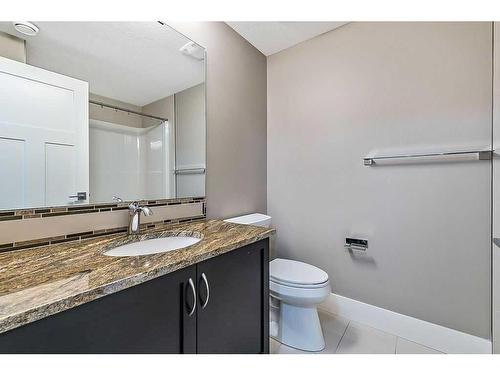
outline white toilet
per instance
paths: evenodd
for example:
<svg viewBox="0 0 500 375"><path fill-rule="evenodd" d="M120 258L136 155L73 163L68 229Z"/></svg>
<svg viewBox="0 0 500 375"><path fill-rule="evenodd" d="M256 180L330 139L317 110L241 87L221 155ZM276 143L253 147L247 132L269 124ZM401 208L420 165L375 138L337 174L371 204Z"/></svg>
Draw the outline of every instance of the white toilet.
<svg viewBox="0 0 500 375"><path fill-rule="evenodd" d="M325 346L323 335L317 311L317 305L325 300L331 291L328 274L322 270L309 264L297 261L277 258L270 262L270 280L271 310L272 314L270 332L271 336L282 343L289 346L306 351L321 351ZM270 227L271 217L261 214L251 214L225 220L229 222ZM275 305L276 300L280 305Z"/></svg>
<svg viewBox="0 0 500 375"><path fill-rule="evenodd" d="M292 260L276 258L270 264L270 295L280 301L278 325L277 332L272 332L277 340L288 346L307 351L321 351L325 346L323 335L316 306L325 300L331 291L327 273L320 269L309 264Z"/></svg>

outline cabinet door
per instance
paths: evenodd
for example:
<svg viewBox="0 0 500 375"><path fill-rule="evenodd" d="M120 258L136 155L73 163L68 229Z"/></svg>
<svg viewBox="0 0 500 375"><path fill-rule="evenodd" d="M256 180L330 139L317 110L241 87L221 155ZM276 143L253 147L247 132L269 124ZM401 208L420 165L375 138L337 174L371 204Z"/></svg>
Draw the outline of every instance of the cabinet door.
<svg viewBox="0 0 500 375"><path fill-rule="evenodd" d="M269 349L268 328L269 323L268 270L268 240L266 239L220 256L212 258L197 265L198 293L198 299L199 305L197 309L198 323L197 330L197 353L268 353Z"/></svg>
<svg viewBox="0 0 500 375"><path fill-rule="evenodd" d="M110 295L18 328L0 335L0 353L185 353L194 353L196 349L196 314L188 315L194 303L194 295L189 284L189 278L195 283L196 267L192 266Z"/></svg>

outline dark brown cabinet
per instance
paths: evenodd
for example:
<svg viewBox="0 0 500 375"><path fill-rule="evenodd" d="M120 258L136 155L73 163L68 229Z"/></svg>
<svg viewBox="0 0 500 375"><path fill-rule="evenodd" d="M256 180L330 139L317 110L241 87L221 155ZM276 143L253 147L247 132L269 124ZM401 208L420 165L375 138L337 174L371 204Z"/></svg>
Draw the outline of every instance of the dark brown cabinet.
<svg viewBox="0 0 500 375"><path fill-rule="evenodd" d="M197 265L197 276L200 306L197 310L197 353L267 353L269 344L268 335L268 261L267 242L262 241L244 247L219 257L212 258Z"/></svg>
<svg viewBox="0 0 500 375"><path fill-rule="evenodd" d="M268 240L266 239L144 283L20 327L0 335L0 353L268 353Z"/></svg>

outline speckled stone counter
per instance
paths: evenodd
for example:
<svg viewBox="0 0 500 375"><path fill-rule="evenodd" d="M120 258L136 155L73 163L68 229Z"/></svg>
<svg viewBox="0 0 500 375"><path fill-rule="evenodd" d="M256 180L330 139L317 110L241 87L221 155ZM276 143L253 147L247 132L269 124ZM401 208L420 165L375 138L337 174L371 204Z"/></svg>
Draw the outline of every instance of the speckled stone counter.
<svg viewBox="0 0 500 375"><path fill-rule="evenodd" d="M130 237L123 234L71 243L14 251L0 254L0 333L10 330L23 325L158 277L271 236L275 230L260 227L235 224L217 220L172 225L144 231L140 236ZM128 257L112 257L103 254L107 249L142 238L178 235L190 235L202 238L199 243L182 249L151 255Z"/></svg>

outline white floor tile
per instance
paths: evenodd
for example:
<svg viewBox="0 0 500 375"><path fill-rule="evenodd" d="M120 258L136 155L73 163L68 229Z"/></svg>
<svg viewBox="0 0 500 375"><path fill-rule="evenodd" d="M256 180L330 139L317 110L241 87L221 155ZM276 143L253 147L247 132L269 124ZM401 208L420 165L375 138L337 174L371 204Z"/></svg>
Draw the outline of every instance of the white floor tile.
<svg viewBox="0 0 500 375"><path fill-rule="evenodd" d="M277 354L309 354L309 352L306 352L290 347L283 344L280 344L278 349Z"/></svg>
<svg viewBox="0 0 500 375"><path fill-rule="evenodd" d="M351 321L348 326L346 331L337 349L337 353L342 354L394 354L396 350L396 345L397 337L393 335L356 322Z"/></svg>
<svg viewBox="0 0 500 375"><path fill-rule="evenodd" d="M347 328L349 321L345 318L335 315L320 311L318 311L321 323L325 341L325 349L321 353L327 354L331 354L335 353L338 346Z"/></svg>
<svg viewBox="0 0 500 375"><path fill-rule="evenodd" d="M442 352L432 349L405 339L398 337L397 341L396 350L396 354L443 354Z"/></svg>
<svg viewBox="0 0 500 375"><path fill-rule="evenodd" d="M348 319L319 310L319 315L323 331L326 347L322 352L313 353L299 350L285 345L271 338L270 341L270 354L331 354L335 353L344 354L374 354L378 353L383 354L444 354L438 351L416 343L353 321L349 322Z"/></svg>
<svg viewBox="0 0 500 375"><path fill-rule="evenodd" d="M269 348L270 354L279 354L279 349L281 344L277 341L271 338L270 339Z"/></svg>
<svg viewBox="0 0 500 375"><path fill-rule="evenodd" d="M342 317L331 314L325 312L319 311L319 315L325 340L325 349L320 352L309 352L303 351L284 345L273 339L271 339L270 346L270 353L273 354L334 354L339 343L346 329L349 322L348 320Z"/></svg>

